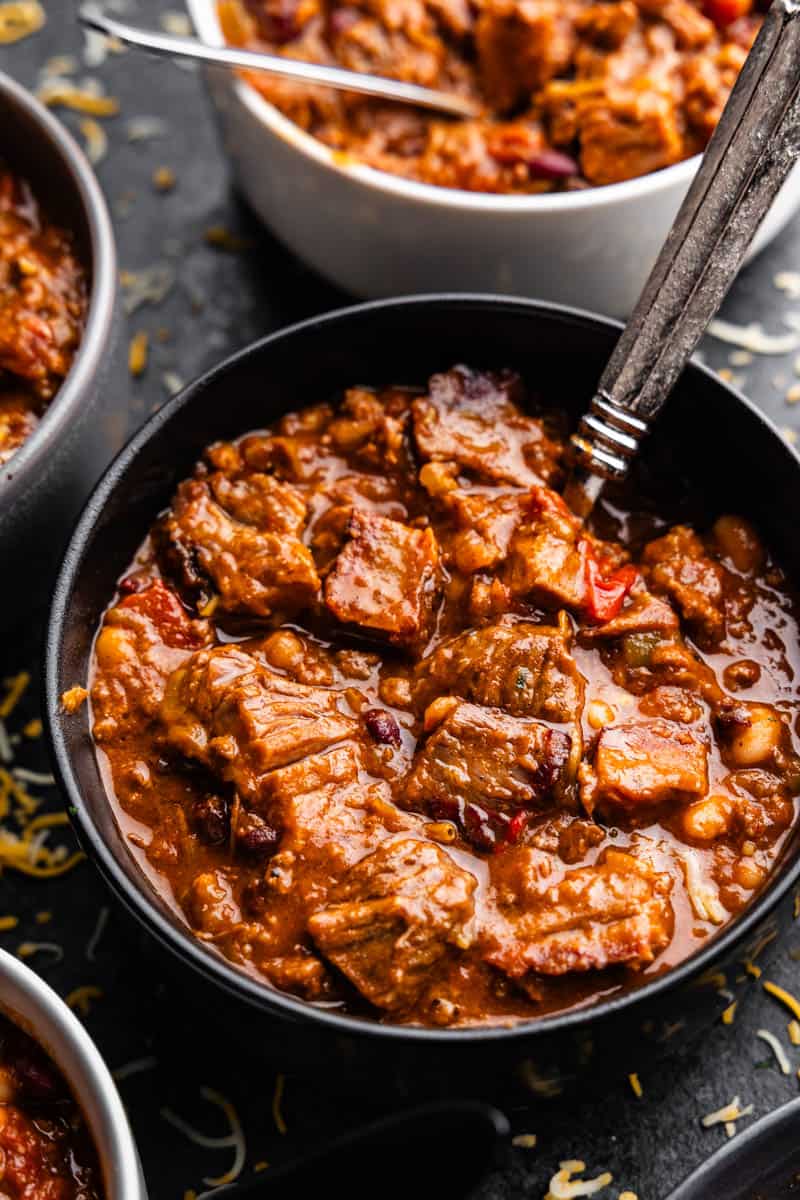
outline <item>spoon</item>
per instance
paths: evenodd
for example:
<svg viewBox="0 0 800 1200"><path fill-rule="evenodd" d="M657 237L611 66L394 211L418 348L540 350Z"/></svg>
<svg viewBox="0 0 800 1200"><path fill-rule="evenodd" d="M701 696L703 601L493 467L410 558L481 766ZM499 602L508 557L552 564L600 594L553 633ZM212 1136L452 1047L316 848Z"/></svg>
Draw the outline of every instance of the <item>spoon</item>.
<svg viewBox="0 0 800 1200"><path fill-rule="evenodd" d="M757 230L800 153L800 0L774 0L710 141L697 174L640 297L603 374L590 407L570 441L574 469L564 494L575 514L586 519L607 480L622 480L645 435L727 292Z"/></svg>
<svg viewBox="0 0 800 1200"><path fill-rule="evenodd" d="M78 19L85 28L159 55L203 61L217 65L261 71L311 84L323 85L337 89L366 94L436 110L458 117L477 117L484 111L475 101L454 94L396 80L348 70L344 68L325 65L231 47L212 46L195 38L174 36L136 27L106 15L96 3L84 3L79 8Z"/></svg>

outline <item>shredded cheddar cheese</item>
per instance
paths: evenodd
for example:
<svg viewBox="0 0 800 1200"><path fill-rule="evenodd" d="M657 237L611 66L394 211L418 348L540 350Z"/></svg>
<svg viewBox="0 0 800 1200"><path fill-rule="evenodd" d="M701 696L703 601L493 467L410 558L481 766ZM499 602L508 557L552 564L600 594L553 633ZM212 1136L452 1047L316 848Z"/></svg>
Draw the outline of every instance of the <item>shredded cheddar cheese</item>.
<svg viewBox="0 0 800 1200"><path fill-rule="evenodd" d="M77 712L84 703L88 697L88 692L86 688L81 686L76 685L62 693L61 700L62 705L66 712L70 714Z"/></svg>
<svg viewBox="0 0 800 1200"><path fill-rule="evenodd" d="M7 689L6 695L0 705L0 718L5 719L11 714L30 683L30 674L26 671L22 671L17 675L5 681Z"/></svg>
<svg viewBox="0 0 800 1200"><path fill-rule="evenodd" d="M141 330L135 334L130 343L128 357L129 373L135 378L140 377L145 371L148 363L149 337L147 331Z"/></svg>
<svg viewBox="0 0 800 1200"><path fill-rule="evenodd" d="M285 1085L285 1076L279 1073L276 1078L272 1103L272 1113L274 1122L279 1132L284 1136L287 1132L287 1128L282 1111L282 1102Z"/></svg>
<svg viewBox="0 0 800 1200"><path fill-rule="evenodd" d="M722 1017L721 1017L723 1024L730 1025L733 1023L738 1001L733 1001L722 1013Z"/></svg>
<svg viewBox="0 0 800 1200"><path fill-rule="evenodd" d="M94 117L85 117L80 123L80 130L84 138L87 156L92 165L97 165L105 158L108 151L108 137L104 129Z"/></svg>
<svg viewBox="0 0 800 1200"><path fill-rule="evenodd" d="M758 1029L756 1036L767 1043L770 1047L778 1064L781 1073L788 1076L791 1072L791 1066L785 1051L777 1037L769 1031L764 1029Z"/></svg>
<svg viewBox="0 0 800 1200"><path fill-rule="evenodd" d="M92 1001L103 998L103 990L95 986L87 985L75 989L65 997L65 1001L68 1007L78 1011L84 1016L88 1015L91 1007Z"/></svg>
<svg viewBox="0 0 800 1200"><path fill-rule="evenodd" d="M549 1190L544 1200L576 1200L576 1198L592 1196L607 1187L612 1181L613 1177L611 1173L605 1172L592 1179L572 1179L573 1175L582 1175L586 1170L586 1164L579 1160L569 1160L559 1163L559 1171L554 1174L549 1183Z"/></svg>
<svg viewBox="0 0 800 1200"><path fill-rule="evenodd" d="M190 1141L204 1148L213 1149L233 1148L235 1152L233 1164L229 1170L217 1178L204 1178L203 1182L211 1188L224 1187L235 1181L242 1172L246 1159L246 1146L244 1134L240 1120L233 1104L217 1091L204 1086L200 1091L203 1098L221 1108L228 1120L230 1132L221 1136L210 1136L199 1131L173 1111L167 1108L160 1109L162 1118L186 1136Z"/></svg>
<svg viewBox="0 0 800 1200"><path fill-rule="evenodd" d="M537 1135L532 1133L524 1133L513 1136L511 1140L512 1145L517 1148L528 1149L532 1149L536 1147L537 1141Z"/></svg>
<svg viewBox="0 0 800 1200"><path fill-rule="evenodd" d="M732 1101L718 1110L707 1114L700 1119L704 1128L710 1128L718 1124L731 1125L735 1126L735 1122L742 1118L753 1113L753 1104L747 1105L744 1109L740 1105L740 1096L735 1096ZM730 1131L726 1130L731 1137Z"/></svg>
<svg viewBox="0 0 800 1200"><path fill-rule="evenodd" d="M36 942L28 941L20 944L17 950L17 956L22 959L30 958L39 953L50 953L54 955L57 962L63 961L64 955L63 947L53 942Z"/></svg>
<svg viewBox="0 0 800 1200"><path fill-rule="evenodd" d="M761 968L759 967L751 961L747 960L744 964L746 973L750 975L755 979L759 979L763 973Z"/></svg>
<svg viewBox="0 0 800 1200"><path fill-rule="evenodd" d="M46 22L46 14L38 0L11 0L11 2L0 3L0 44L11 44L21 40L39 31Z"/></svg>
<svg viewBox="0 0 800 1200"><path fill-rule="evenodd" d="M643 1095L643 1089L637 1073L629 1073L628 1078L632 1090L637 1099L641 1099Z"/></svg>
<svg viewBox="0 0 800 1200"><path fill-rule="evenodd" d="M796 1019L800 1020L800 1000L783 988L776 984L766 980L763 985L764 990L785 1005L792 1013Z"/></svg>
<svg viewBox="0 0 800 1200"><path fill-rule="evenodd" d="M788 1023L787 1030L790 1042L795 1046L800 1046L800 1023L795 1019Z"/></svg>

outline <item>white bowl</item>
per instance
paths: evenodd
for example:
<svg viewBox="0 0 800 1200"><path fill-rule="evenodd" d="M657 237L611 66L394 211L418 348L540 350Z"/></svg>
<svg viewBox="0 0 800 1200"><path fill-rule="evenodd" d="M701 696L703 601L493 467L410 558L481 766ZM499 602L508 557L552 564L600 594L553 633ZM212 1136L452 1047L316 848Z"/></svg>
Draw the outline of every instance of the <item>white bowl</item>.
<svg viewBox="0 0 800 1200"><path fill-rule="evenodd" d="M19 1025L36 1040L49 1055L63 1075L80 1106L95 1143L102 1169L106 1200L147 1200L147 1193L137 1153L124 1108L113 1080L99 1052L81 1023L55 992L32 971L6 952L0 950L0 1012Z"/></svg>
<svg viewBox="0 0 800 1200"><path fill-rule="evenodd" d="M255 212L298 257L343 289L365 298L447 290L523 294L617 316L627 316L634 304L696 170L699 157L634 180L579 192L531 196L496 196L434 187L346 161L290 121L249 85L223 69L208 72L211 95L219 115L223 139L243 192ZM775 202L754 243L751 255L762 249L800 208L800 170L797 166ZM199 36L210 44L224 43L214 0L186 0Z"/></svg>

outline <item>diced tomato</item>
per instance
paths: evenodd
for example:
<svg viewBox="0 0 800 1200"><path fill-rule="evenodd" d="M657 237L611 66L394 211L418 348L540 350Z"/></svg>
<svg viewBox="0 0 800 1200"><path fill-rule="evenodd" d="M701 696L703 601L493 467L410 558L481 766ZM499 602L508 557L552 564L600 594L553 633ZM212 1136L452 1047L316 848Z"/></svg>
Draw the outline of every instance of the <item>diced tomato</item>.
<svg viewBox="0 0 800 1200"><path fill-rule="evenodd" d="M597 624L606 623L618 615L625 599L637 578L638 574L637 568L630 564L622 566L608 576L603 576L600 565L588 544L584 543L586 547L585 568L585 582L586 588L585 611L589 620Z"/></svg>
<svg viewBox="0 0 800 1200"><path fill-rule="evenodd" d="M506 832L506 841L510 844L514 844L518 841L528 822L529 818L529 813L523 810L519 810L509 821Z"/></svg>
<svg viewBox="0 0 800 1200"><path fill-rule="evenodd" d="M706 15L719 28L723 28L751 12L753 8L753 0L705 0L704 9Z"/></svg>
<svg viewBox="0 0 800 1200"><path fill-rule="evenodd" d="M188 614L175 591L164 583L162 579L156 579L142 590L128 595L121 601L119 607L139 611L150 619L156 627L165 644L174 648L196 649L202 642L196 631Z"/></svg>

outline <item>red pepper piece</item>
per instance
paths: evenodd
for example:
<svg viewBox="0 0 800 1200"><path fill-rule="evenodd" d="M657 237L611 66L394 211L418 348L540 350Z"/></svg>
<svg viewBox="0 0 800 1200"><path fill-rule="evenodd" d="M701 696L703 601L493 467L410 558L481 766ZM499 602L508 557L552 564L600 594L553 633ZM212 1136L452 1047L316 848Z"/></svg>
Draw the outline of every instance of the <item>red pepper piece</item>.
<svg viewBox="0 0 800 1200"><path fill-rule="evenodd" d="M704 10L706 15L719 28L723 28L751 12L753 8L753 0L705 0Z"/></svg>
<svg viewBox="0 0 800 1200"><path fill-rule="evenodd" d="M631 564L624 565L607 577L602 575L600 566L590 547L586 546L585 579L586 590L585 611L589 620L597 624L604 624L618 615L625 599L638 576L638 570Z"/></svg>

